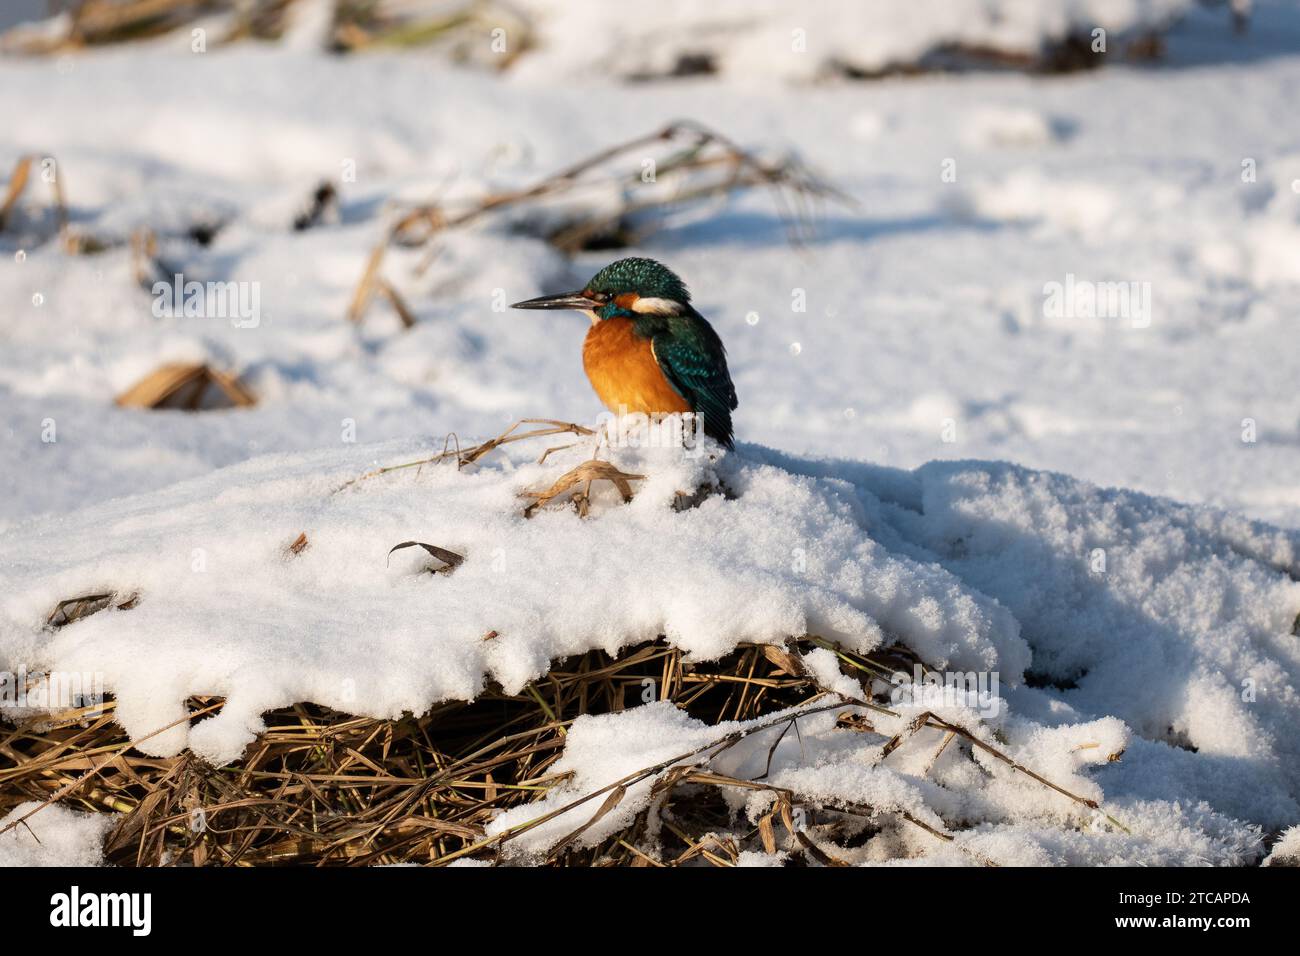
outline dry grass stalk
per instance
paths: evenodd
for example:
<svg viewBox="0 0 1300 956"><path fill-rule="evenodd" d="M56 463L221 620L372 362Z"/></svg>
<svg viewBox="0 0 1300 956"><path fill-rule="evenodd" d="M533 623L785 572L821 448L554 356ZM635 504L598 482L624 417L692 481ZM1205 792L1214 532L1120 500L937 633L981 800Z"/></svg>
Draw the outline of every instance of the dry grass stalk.
<svg viewBox="0 0 1300 956"><path fill-rule="evenodd" d="M189 754L164 759L139 755L112 720L114 702L0 728L0 814L27 800L120 815L106 842L106 859L115 865L358 865L400 861L441 864L466 856L496 859L504 843L567 810L589 804L594 810L549 849L553 865L733 865L741 849L790 850L792 864L837 865L855 845L893 817L948 842L953 836L907 814L847 803L831 806L769 783L721 774L709 761L741 740L741 734L722 735L706 746L640 771L491 839L483 827L500 810L530 802L564 780L552 771L568 726L579 715L619 711L645 702L648 690L708 723L757 719L796 707L803 716L857 705L871 712L891 712L869 697L846 704L800 673L799 654L816 645L804 638L781 650L745 644L719 662L692 665L662 640L609 656L597 650L556 663L548 674L515 695L491 688L476 701L439 703L424 715L391 720L362 719L304 703L265 714L267 729L231 767L215 768ZM653 800L630 825L591 847L580 847L578 838L621 803L632 784L653 779ZM770 793L773 807L755 826L738 828L720 792L728 787ZM844 673L871 673L913 656L893 648L865 657L845 651ZM758 724L782 735L798 732L799 717L785 714ZM190 718L220 710L220 698L193 698Z"/></svg>
<svg viewBox="0 0 1300 956"><path fill-rule="evenodd" d="M398 292L386 280L380 280L376 285L375 291L391 305L397 314L405 329L410 329L417 323L414 314L409 308Z"/></svg>
<svg viewBox="0 0 1300 956"><path fill-rule="evenodd" d="M497 3L486 0L470 0L440 15L430 16L418 11L410 12L400 4L382 3L341 3L337 9L332 38L333 49L340 52L355 52L377 48L407 48L437 44L447 48L453 60L474 60L478 65L504 71L534 45L534 28L530 20L508 3ZM501 28L509 38L509 43L499 52L484 53L482 38Z"/></svg>
<svg viewBox="0 0 1300 956"><path fill-rule="evenodd" d="M16 162L8 182L4 202L0 206L0 232L5 229L12 214L27 185L30 175L30 170L34 157L27 155L19 158Z"/></svg>
<svg viewBox="0 0 1300 956"><path fill-rule="evenodd" d="M170 363L161 366L117 397L116 404L123 407L154 409L177 409L196 411L212 407L213 391L222 400L217 407L248 407L256 404L256 398L234 375L204 364Z"/></svg>
<svg viewBox="0 0 1300 956"><path fill-rule="evenodd" d="M132 271L136 284L143 289L152 292L156 280L171 281L172 275L166 275L158 259L158 244L156 235L151 229L142 228L134 231L131 236L130 244Z"/></svg>
<svg viewBox="0 0 1300 956"><path fill-rule="evenodd" d="M366 266L349 305L347 316L350 322L357 323L362 319L376 290L375 285L387 246L387 240L374 248L368 258Z"/></svg>
<svg viewBox="0 0 1300 956"><path fill-rule="evenodd" d="M88 237L73 235L69 229L67 208L62 181L62 173L53 157L42 157L43 177L50 183L50 195L49 206L53 209L57 225L57 233L68 252L98 251L100 246ZM4 199L0 206L0 233L5 230L14 214L21 198L29 184L33 165L38 157L31 155L24 155L17 160L6 187ZM49 164L48 171L44 164Z"/></svg>
<svg viewBox="0 0 1300 956"><path fill-rule="evenodd" d="M554 420L529 418L518 421L499 435L480 444L462 450L454 434L449 435L442 452L423 459L375 469L348 481L335 490L335 494L360 482L395 472L413 468L420 469L424 466L455 460L458 470L474 463L498 447L517 442L559 434L594 435L594 431L582 425ZM536 425L540 427L522 432L517 432L523 425Z"/></svg>

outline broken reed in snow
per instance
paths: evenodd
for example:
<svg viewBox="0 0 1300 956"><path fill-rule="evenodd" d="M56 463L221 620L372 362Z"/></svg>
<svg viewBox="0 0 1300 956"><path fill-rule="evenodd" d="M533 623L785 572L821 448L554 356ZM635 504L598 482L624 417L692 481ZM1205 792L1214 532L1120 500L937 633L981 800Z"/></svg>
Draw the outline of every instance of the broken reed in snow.
<svg viewBox="0 0 1300 956"><path fill-rule="evenodd" d="M33 167L39 163L40 170L39 177L49 185L48 198L46 204L54 216L56 231L66 252L77 254L100 251L100 247L93 238L70 228L68 211L61 174L56 159L51 156L24 155L17 159L3 190L3 197L0 201L0 232L12 229L19 210L20 201L32 183Z"/></svg>
<svg viewBox="0 0 1300 956"><path fill-rule="evenodd" d="M255 397L235 375L204 364L178 363L165 363L144 377L116 398L116 404L123 407L155 409L177 409L193 411L214 407L249 407L256 403Z"/></svg>
<svg viewBox="0 0 1300 956"><path fill-rule="evenodd" d="M558 197L571 198L617 186L621 197L616 209L606 209L598 202L568 215L561 224L546 226L539 236L569 255L592 246L619 248L641 240L662 224L662 217L672 210L754 188L770 189L793 243L809 236L818 202L830 200L853 206L853 200L814 175L793 156L767 160L744 150L723 134L691 120L680 120L654 132L602 150L527 187L491 194L467 206L429 202L401 209L367 257L346 313L349 321L360 323L376 298L388 303L406 330L416 325L416 314L383 269L390 248L433 246L414 270L419 275L428 269L439 249L431 241L443 231L466 226L495 215L536 207ZM124 238L70 227L61 178L51 157L43 157L42 174L51 184L51 201L63 250L70 254L97 254L124 243ZM129 236L133 276L140 288L153 293L158 283L171 284L190 271L161 255L158 231L143 225ZM340 199L337 188L327 180L317 184L287 226L299 232L338 220ZM0 233L13 227L37 157L26 156L17 161L0 200ZM172 229L161 237L207 246L226 225L226 219L199 212L179 231ZM656 175L646 193L641 176L645 152L655 153ZM25 238L30 247L48 240L49 229L38 229Z"/></svg>
<svg viewBox="0 0 1300 956"><path fill-rule="evenodd" d="M579 715L618 712L653 699L670 701L701 721L754 720L791 707L840 711L840 733L872 732L871 711L887 708L869 694L873 679L921 663L901 645L864 656L835 648L844 672L863 680L863 698L853 701L822 689L799 664L800 652L831 644L811 635L786 646L743 645L719 662L693 664L661 639L611 656L598 650L557 662L548 674L513 695L492 686L474 702L444 702L422 715L390 720L356 717L303 703L264 714L267 730L230 766L215 768L189 753L169 758L147 757L130 748L108 701L98 714L76 711L27 719L16 727L0 724L0 815L29 800L56 802L72 810L120 813L105 842L106 862L116 865L360 865L403 862L441 865L463 857L500 862L503 847L520 829L489 839L483 829L498 811L537 800L564 778L553 771L569 726ZM544 861L552 865L613 866L733 865L743 850L788 850L791 864L838 865L846 851L888 826L917 826L938 841L954 837L906 814L851 804L827 804L758 778L745 780L713 772L708 759L738 740L740 734L719 732L717 741L687 756L681 766L650 766L572 804L573 832L552 845ZM884 743L882 764L900 747L982 749L1083 806L1096 806L1038 776L956 725L922 714L905 731ZM612 809L631 784L654 777L658 798L626 827L589 848L574 841L580 826ZM754 825L731 814L722 793L735 788L773 792L772 810ZM765 722L773 742L798 730L796 717L782 716ZM219 697L190 699L191 721L221 710Z"/></svg>
<svg viewBox="0 0 1300 956"><path fill-rule="evenodd" d="M610 481L625 504L635 496L631 482L643 480L646 476L622 472L610 462L596 458L606 436L579 424L547 419L521 419L496 437L463 449L455 433L447 435L441 452L419 460L378 468L349 480L334 490L339 493L364 481L407 469L454 462L458 470L472 465L501 446L541 437L563 434L591 437L596 436L592 458L563 474L547 489L522 491L520 496L533 500L523 511L524 517L531 517L540 509L554 502L567 500L583 518L588 515L593 482L599 480ZM693 495L679 491L678 506L687 507L699 502L700 495L709 493L709 489L702 489ZM542 463L554 452L572 447L573 443L545 449L537 463ZM436 553L435 546L418 542L407 542L397 547L419 545ZM538 426L520 431L526 425Z"/></svg>
<svg viewBox="0 0 1300 956"><path fill-rule="evenodd" d="M347 311L349 321L360 322L377 295L391 304L407 328L414 324L399 292L383 274L383 263L390 247L424 247L445 230L459 228L505 212L616 185L622 190L618 208L609 210L597 204L548 229L543 238L568 255L589 248L622 248L642 240L656 227L655 217L684 206L758 187L769 188L793 242L808 236L817 202L828 200L854 206L854 200L817 177L793 156L772 160L760 158L713 129L692 120L678 120L661 129L602 150L527 187L488 195L468 206L454 208L435 202L417 205L399 214L370 254ZM655 176L646 194L643 176L646 151L654 151ZM425 271L438 252L436 245L415 271ZM664 182L676 184L671 191L658 188Z"/></svg>

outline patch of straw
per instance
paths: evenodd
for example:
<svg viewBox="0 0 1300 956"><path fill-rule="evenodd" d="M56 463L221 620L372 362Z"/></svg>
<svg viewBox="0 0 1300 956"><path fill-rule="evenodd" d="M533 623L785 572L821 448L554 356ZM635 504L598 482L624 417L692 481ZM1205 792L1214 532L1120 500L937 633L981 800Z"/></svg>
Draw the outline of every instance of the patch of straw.
<svg viewBox="0 0 1300 956"><path fill-rule="evenodd" d="M27 800L119 815L105 843L106 860L115 865L282 865L349 866L398 862L443 864L468 856L496 861L510 840L563 813L590 806L544 856L551 865L731 866L742 850L787 850L792 864L839 865L865 839L887 825L913 826L946 843L955 839L960 820L939 829L903 811L818 800L758 777L749 780L718 772L709 762L747 736L770 734L769 765L777 743L811 713L891 714L879 700L833 695L804 673L798 657L817 644L806 637L783 648L745 644L718 662L694 664L662 640L627 649L614 657L597 650L556 662L548 674L515 695L490 687L476 702L444 701L425 713L388 721L357 717L304 703L266 713L267 730L230 766L215 768L188 753L166 759L136 753L113 720L114 702L0 728L0 814ZM638 771L489 839L484 828L497 812L539 799L564 779L553 770L568 728L579 715L619 712L652 699L668 701L707 723L759 720L743 733L724 732L707 745ZM922 714L890 753L927 728L957 736L1040 784L1088 807L1096 806L1027 769L963 728ZM633 784L652 780L653 800L630 824L591 847L578 839L620 804ZM771 807L756 825L736 821L721 794L730 788L765 794ZM900 649L864 656L845 651L844 673L868 673L896 666ZM193 698L188 721L221 710L220 698ZM841 722L842 733L870 732Z"/></svg>

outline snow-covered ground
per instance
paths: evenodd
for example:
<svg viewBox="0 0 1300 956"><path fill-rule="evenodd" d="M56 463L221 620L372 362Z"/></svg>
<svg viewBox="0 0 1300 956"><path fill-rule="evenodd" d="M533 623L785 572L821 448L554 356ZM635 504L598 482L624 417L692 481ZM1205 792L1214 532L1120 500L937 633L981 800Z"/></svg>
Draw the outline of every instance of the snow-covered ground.
<svg viewBox="0 0 1300 956"><path fill-rule="evenodd" d="M382 236L381 203L526 183L597 150L685 115L712 124L746 145L796 150L861 205L825 208L819 239L793 250L772 200L760 192L654 235L642 249L682 273L728 344L741 401L736 424L741 441L909 467L937 458L1001 458L1300 526L1300 363L1291 316L1300 282L1300 143L1288 118L1300 88L1300 40L1300 19L1262 5L1251 37L1237 41L1218 18L1184 26L1193 53L1219 38L1224 62L1179 66L1179 32L1172 35L1168 68L1135 70L1121 65L1052 80L1003 73L810 86L694 80L648 85L550 84L445 68L418 56L333 58L246 46L194 54L170 41L62 59L0 62L0 169L28 151L55 157L77 221L106 235L239 213L208 250L185 244L171 256L189 276L260 283L261 325L238 329L225 319L157 319L132 277L127 249L70 259L49 242L14 262L19 239L0 233L4 347L0 363L5 464L15 486L0 507L9 520L168 484L260 453L338 446L348 417L360 443L450 431L482 435L519 416L589 419L599 410L579 368L583 318L493 311L498 288L506 301L577 284L613 255L596 252L571 265L538 241L484 231L443 236L441 254L421 279L393 270L421 324L404 335L379 307L360 334L342 318L370 247ZM162 361L209 358L239 370L262 399L254 411L197 417L114 410L112 398ZM1044 286L1079 281L1149 283L1149 315L1092 319L1080 298L1055 313ZM321 176L338 181L351 160L357 182L338 182L344 203L339 226L294 234L286 224ZM57 424L57 443L42 442L45 418ZM1256 442L1243 441L1243 419L1254 420ZM807 311L791 311L800 289Z"/></svg>
<svg viewBox="0 0 1300 956"><path fill-rule="evenodd" d="M219 716L142 742L148 752L238 756L265 709L305 699L380 717L475 693L487 675L517 688L561 655L666 636L704 659L747 641L814 632L864 651L898 637L937 666L999 674L1006 708L989 720L959 708L948 715L1001 733L1012 753L1103 801L1136 835L1081 822L1074 807L998 774L968 798L969 766L875 768L870 742L843 743L829 719L809 718L803 748L783 744L772 778L830 799L877 799L927 820L966 821L965 849L1005 862L1258 862L1262 835L1300 822L1300 643L1292 633L1300 598L1300 361L1293 315L1300 290L1300 12L1293 3L1263 3L1246 38L1231 35L1223 11L1195 11L1169 34L1166 61L1048 78L1002 72L811 84L806 69L724 67L720 77L625 85L545 49L506 73L454 68L420 53L328 57L296 44L190 50L188 34L84 55L0 62L0 170L26 154L53 158L77 229L118 241L147 225L186 278L237 281L257 290L258 321L157 316L123 243L92 257L62 253L35 205L49 187L36 181L18 226L0 234L0 665L104 673L125 727L138 738L176 720L188 694L227 696ZM394 251L385 270L418 318L407 332L381 303L356 327L344 313L392 204L514 188L681 116L709 124L749 149L795 152L856 202L823 207L813 238L794 247L771 196L758 191L672 219L637 248L679 271L727 344L738 394L738 451L713 462L622 450L615 463L648 477L630 506L603 499L588 520L564 511L523 519L515 494L550 483L591 448L533 463L536 449L501 454L462 472L440 466L335 489L366 468L435 453L453 430L465 444L526 416L591 422L600 410L581 372L582 316L501 311L500 303L575 287L620 252L583 253L573 261L499 220L441 235L426 271L427 249ZM570 737L571 796L723 733L657 708L578 723ZM253 408L195 414L119 409L113 399L162 362L202 361L238 372L259 401ZM41 626L59 600L110 590L141 595L133 610L104 612L50 635ZM468 556L452 576L427 576L387 549L414 537ZM321 178L337 183L339 221L295 233L293 215ZM714 475L737 494L679 514L669 502ZM956 863L931 844L870 846L862 861L913 856ZM180 237L192 224L229 221L207 248ZM767 754L761 739L728 755L732 774ZM292 559L283 550L302 531L311 547ZM1059 687L1025 687L1027 669Z"/></svg>

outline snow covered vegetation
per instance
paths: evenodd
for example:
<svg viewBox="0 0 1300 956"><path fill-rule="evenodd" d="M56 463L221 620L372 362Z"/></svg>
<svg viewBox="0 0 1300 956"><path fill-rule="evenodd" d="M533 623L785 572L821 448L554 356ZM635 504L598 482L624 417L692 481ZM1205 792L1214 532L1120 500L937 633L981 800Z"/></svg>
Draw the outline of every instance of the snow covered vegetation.
<svg viewBox="0 0 1300 956"><path fill-rule="evenodd" d="M318 0L165 15L128 41L102 1L0 38L0 469L0 864L509 862L756 865L1292 865L1300 852L1300 363L1292 315L1300 288L1300 153L1286 122L1300 89L1300 6L1258 2L1242 35L1223 9L1173 0L861 4L665 3L628 19L615 4L524 2L514 8L383 2L370 20ZM623 255L653 256L678 272L726 345L737 394L736 448L602 412L582 372L583 315L508 311L510 302L574 288Z"/></svg>

